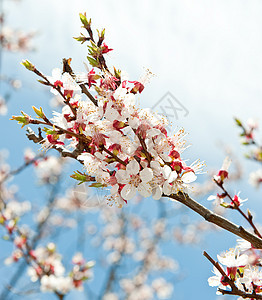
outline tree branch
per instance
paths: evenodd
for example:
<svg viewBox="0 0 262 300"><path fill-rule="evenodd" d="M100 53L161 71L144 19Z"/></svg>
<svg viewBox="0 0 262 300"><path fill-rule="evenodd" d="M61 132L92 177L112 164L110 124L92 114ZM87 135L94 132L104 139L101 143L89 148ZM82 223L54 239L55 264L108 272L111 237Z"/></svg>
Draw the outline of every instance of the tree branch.
<svg viewBox="0 0 262 300"><path fill-rule="evenodd" d="M248 241L256 248L258 249L262 249L262 239L247 231L241 226L239 226L233 223L221 216L217 215L191 198L186 194L180 192L176 194L172 194L168 196L164 195L162 196L167 197L175 200L185 205L200 215L207 221L212 223Z"/></svg>

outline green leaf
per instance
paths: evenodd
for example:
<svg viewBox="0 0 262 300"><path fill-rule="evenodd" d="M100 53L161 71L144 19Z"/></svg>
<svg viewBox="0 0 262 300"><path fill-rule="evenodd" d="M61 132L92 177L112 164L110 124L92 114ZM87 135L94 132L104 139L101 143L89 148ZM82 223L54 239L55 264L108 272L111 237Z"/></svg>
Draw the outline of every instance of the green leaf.
<svg viewBox="0 0 262 300"><path fill-rule="evenodd" d="M18 124L22 124L22 128L26 125L28 125L29 124L31 119L29 115L28 115L22 111L21 110L22 116L11 116L13 117L9 120L13 120L18 121Z"/></svg>
<svg viewBox="0 0 262 300"><path fill-rule="evenodd" d="M99 62L95 59L89 56L87 56L87 58L91 66L96 67L100 66L99 65Z"/></svg>
<svg viewBox="0 0 262 300"><path fill-rule="evenodd" d="M55 130L53 130L49 128L44 127L43 131L47 134L56 135L57 133L57 131Z"/></svg>
<svg viewBox="0 0 262 300"><path fill-rule="evenodd" d="M89 178L89 176L87 174L83 173L82 173L79 171L75 171L73 175L69 176L72 178L78 181L79 181L78 185L82 184L82 183L90 181Z"/></svg>
<svg viewBox="0 0 262 300"><path fill-rule="evenodd" d="M81 42L82 45L83 43L90 40L90 37L86 37L85 35L81 33L79 37L74 37L74 39L80 42Z"/></svg>
<svg viewBox="0 0 262 300"><path fill-rule="evenodd" d="M242 127L242 123L239 119L235 118L234 120L235 120L237 126Z"/></svg>
<svg viewBox="0 0 262 300"><path fill-rule="evenodd" d="M33 109L38 116L38 118L41 118L41 120L44 116L45 118L45 116L41 107L38 109L34 106L32 106Z"/></svg>
<svg viewBox="0 0 262 300"><path fill-rule="evenodd" d="M107 186L101 183L91 183L93 184L89 185L89 187L92 187L99 188Z"/></svg>
<svg viewBox="0 0 262 300"><path fill-rule="evenodd" d="M86 13L82 14L83 13L79 13L79 16L81 21L85 28L89 27L91 24L91 19L88 21L86 17Z"/></svg>
<svg viewBox="0 0 262 300"><path fill-rule="evenodd" d="M35 66L29 61L28 60L24 60L20 63L28 69L28 70L33 71L35 70Z"/></svg>

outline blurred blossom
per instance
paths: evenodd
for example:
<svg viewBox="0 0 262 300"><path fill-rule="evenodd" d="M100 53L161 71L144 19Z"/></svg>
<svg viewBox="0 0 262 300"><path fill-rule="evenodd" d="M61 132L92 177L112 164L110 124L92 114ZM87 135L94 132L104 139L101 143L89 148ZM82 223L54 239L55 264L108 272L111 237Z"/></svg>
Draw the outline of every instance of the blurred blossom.
<svg viewBox="0 0 262 300"><path fill-rule="evenodd" d="M249 178L249 183L255 187L256 188L257 188L261 185L262 181L262 169L259 169L255 171L250 173Z"/></svg>
<svg viewBox="0 0 262 300"><path fill-rule="evenodd" d="M34 37L35 33L23 33L25 32L19 30L15 30L7 26L3 26L2 29L0 33L0 39L1 45L5 50L13 52L17 52L20 51L25 52L33 50L31 43L32 38Z"/></svg>
<svg viewBox="0 0 262 300"><path fill-rule="evenodd" d="M114 293L108 293L103 296L103 300L119 300L118 296Z"/></svg>
<svg viewBox="0 0 262 300"><path fill-rule="evenodd" d="M168 299L171 295L173 291L173 287L172 284L168 283L164 278L159 278L154 280L153 280L152 284L152 288L154 289L159 299Z"/></svg>
<svg viewBox="0 0 262 300"><path fill-rule="evenodd" d="M65 159L59 157L53 156L49 156L42 159L38 159L35 163L35 168L39 183L44 184L49 183L53 184L56 183L62 171L63 162L65 162Z"/></svg>
<svg viewBox="0 0 262 300"><path fill-rule="evenodd" d="M7 113L7 107L6 102L4 98L0 96L0 115L6 115Z"/></svg>
<svg viewBox="0 0 262 300"><path fill-rule="evenodd" d="M53 99L52 97L50 101L50 105L52 108L56 108L64 106L64 102L62 97L59 95L54 96Z"/></svg>

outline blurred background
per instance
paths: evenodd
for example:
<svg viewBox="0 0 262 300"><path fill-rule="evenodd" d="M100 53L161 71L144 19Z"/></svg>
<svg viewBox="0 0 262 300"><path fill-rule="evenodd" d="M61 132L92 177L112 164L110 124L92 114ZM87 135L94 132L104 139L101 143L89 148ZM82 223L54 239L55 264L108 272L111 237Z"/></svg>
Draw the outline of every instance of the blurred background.
<svg viewBox="0 0 262 300"><path fill-rule="evenodd" d="M130 80L139 80L148 68L154 75L138 98L141 108L149 107L161 112L165 109L172 124L170 131L183 127L188 134L187 141L191 146L183 155L192 162L198 158L206 163L206 174L198 176L199 189L198 200L205 205L211 206L206 200L212 192L212 188L205 193L205 183L214 170L219 170L229 148L236 166L236 179L229 184L229 190L233 193L241 192L241 197L250 199L243 209L250 208L255 215L257 223L261 222L261 189L256 189L248 183L249 173L259 168L258 164L244 158L245 147L240 145L239 130L234 123L234 116L244 121L252 117L261 124L262 23L262 2L238 0L178 1L115 1L64 1L1 0L2 11L5 15L5 22L1 25L21 30L30 34L30 45L24 49L1 49L1 74L21 81L22 87L15 90L5 79L0 82L0 97L8 95L7 110L0 118L1 149L8 150L7 162L12 170L23 163L23 150L29 146L37 152L39 147L28 141L23 130L14 122L9 121L11 116L20 114L21 109L30 114L32 105L41 106L50 115L54 109L50 105L51 93L37 82L34 74L27 71L20 63L25 58L33 62L45 75L51 75L53 68L62 68L62 58L72 58L72 68L84 73L87 53L86 45L81 45L71 37L79 36L80 29L79 12L86 12L88 17L92 18L93 28L106 28L106 44L115 50L108 54L108 64L128 72ZM202 222L200 217L164 199L163 206L166 210L173 209L174 213L168 222L169 226L161 244L161 252L174 260L173 270L162 275L174 288L169 297L162 298L154 291L154 299L217 299L216 290L208 286L207 280L212 274L212 267L202 254L204 249L215 258L220 252L235 246L236 237L212 228L199 229L188 225ZM33 166L15 177L12 183L19 186L20 199L30 201L33 210L38 205L43 205L48 193L47 189L34 185ZM101 262L101 256L94 268L94 279L86 283L87 293L72 292L67 299L99 299L105 286L108 273L114 263L114 259ZM55 233L48 240L55 241L63 255L79 250L74 244L79 228L75 227L64 229L67 235ZM94 211L80 212L70 217L82 226L81 236L85 235L84 228L93 225L98 233L104 229L96 207ZM0 277L2 291L9 283L18 266L7 266L2 263L12 248L7 241L1 241L1 258ZM31 281L29 277L20 279L15 288L5 299L55 299L54 295L37 293L19 294ZM111 292L124 299L123 288L119 283L127 274L134 278L133 270L138 266L128 257L125 266L118 267L120 271L111 288ZM146 199L137 213L150 226L157 218L158 206L153 199ZM97 260L96 235L89 232L92 239L87 237L80 249L88 260ZM61 185L59 193L61 197L67 186L76 184L67 176L80 165L70 164L60 179ZM129 205L123 211L131 216L136 215L137 205ZM231 211L228 217L234 221L247 225ZM106 207L114 217L121 214L114 208ZM171 103L180 108L175 115L169 107ZM32 213L24 218L29 225L33 222ZM190 238L182 240L187 231L191 234ZM109 295L107 299L112 300L119 299ZM261 132L257 139L261 143Z"/></svg>

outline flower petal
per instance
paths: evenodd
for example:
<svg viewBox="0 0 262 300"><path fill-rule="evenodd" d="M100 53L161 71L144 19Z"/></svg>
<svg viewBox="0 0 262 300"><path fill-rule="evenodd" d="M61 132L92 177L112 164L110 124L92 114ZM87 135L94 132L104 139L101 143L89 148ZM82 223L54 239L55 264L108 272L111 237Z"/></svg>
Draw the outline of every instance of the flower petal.
<svg viewBox="0 0 262 300"><path fill-rule="evenodd" d="M138 162L135 160L133 160L129 162L126 167L126 170L129 174L134 175L138 174L138 173L140 169Z"/></svg>
<svg viewBox="0 0 262 300"><path fill-rule="evenodd" d="M133 185L127 184L123 187L123 188L121 192L121 196L126 200L130 200L134 197L136 193L136 189Z"/></svg>
<svg viewBox="0 0 262 300"><path fill-rule="evenodd" d="M137 190L141 196L145 197L146 198L150 196L151 196L152 192L151 188L149 184L146 184L142 182L138 185Z"/></svg>
<svg viewBox="0 0 262 300"><path fill-rule="evenodd" d="M182 179L184 183L189 183L194 182L197 178L197 176L193 173L195 172L186 172L188 173L184 173L182 176Z"/></svg>
<svg viewBox="0 0 262 300"><path fill-rule="evenodd" d="M153 176L153 170L149 168L144 168L140 173L140 177L142 181L146 183L152 180Z"/></svg>

